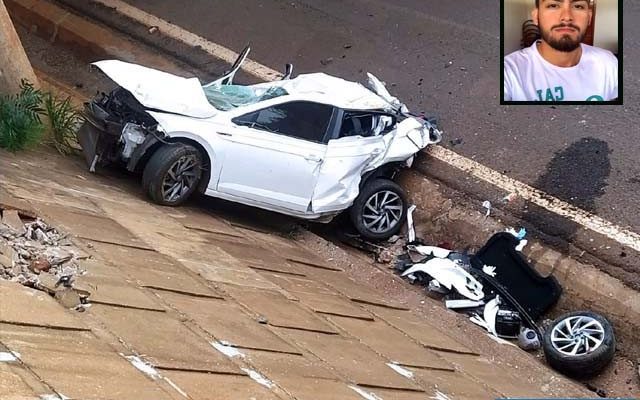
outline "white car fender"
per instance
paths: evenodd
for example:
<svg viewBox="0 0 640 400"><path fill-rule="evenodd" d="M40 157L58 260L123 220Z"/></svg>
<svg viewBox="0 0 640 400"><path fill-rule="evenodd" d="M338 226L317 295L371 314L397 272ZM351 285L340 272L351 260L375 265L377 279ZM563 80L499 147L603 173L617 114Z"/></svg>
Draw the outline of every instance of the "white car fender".
<svg viewBox="0 0 640 400"><path fill-rule="evenodd" d="M215 142L219 140L215 136L215 126L205 120L195 119L189 117L149 111L147 112L158 122L159 130L171 138L185 138L193 141L202 146L211 162L211 176L206 188L215 190L215 183L218 181L218 177L222 161L221 146L215 146ZM208 132L208 135L203 133Z"/></svg>

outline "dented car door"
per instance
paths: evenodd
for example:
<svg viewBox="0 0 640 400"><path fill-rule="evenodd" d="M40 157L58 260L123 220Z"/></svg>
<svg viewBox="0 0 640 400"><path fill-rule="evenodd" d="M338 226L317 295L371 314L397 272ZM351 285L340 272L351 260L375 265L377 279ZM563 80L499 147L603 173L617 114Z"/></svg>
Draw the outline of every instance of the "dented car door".
<svg viewBox="0 0 640 400"><path fill-rule="evenodd" d="M234 127L218 136L226 142L225 157L217 188L219 192L248 199L301 213L311 212L310 203L327 147L323 141L333 113L333 107L316 103L299 101L278 104L233 118Z"/></svg>

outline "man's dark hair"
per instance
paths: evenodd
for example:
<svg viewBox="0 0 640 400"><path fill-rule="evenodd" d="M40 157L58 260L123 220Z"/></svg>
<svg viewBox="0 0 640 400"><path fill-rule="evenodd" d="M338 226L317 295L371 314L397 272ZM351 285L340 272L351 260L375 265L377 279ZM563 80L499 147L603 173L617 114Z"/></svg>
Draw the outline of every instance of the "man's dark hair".
<svg viewBox="0 0 640 400"><path fill-rule="evenodd" d="M535 0L535 5L537 9L539 6L539 0Z"/></svg>

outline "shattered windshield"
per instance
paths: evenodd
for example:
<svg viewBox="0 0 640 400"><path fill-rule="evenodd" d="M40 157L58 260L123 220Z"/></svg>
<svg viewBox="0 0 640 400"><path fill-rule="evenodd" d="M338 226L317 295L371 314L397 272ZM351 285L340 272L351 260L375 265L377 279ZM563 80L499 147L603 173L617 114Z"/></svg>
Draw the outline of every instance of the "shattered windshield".
<svg viewBox="0 0 640 400"><path fill-rule="evenodd" d="M211 85L203 87L207 101L217 109L223 111L227 111L238 107L252 104L288 94L286 90L280 87L273 87L267 88L236 85Z"/></svg>

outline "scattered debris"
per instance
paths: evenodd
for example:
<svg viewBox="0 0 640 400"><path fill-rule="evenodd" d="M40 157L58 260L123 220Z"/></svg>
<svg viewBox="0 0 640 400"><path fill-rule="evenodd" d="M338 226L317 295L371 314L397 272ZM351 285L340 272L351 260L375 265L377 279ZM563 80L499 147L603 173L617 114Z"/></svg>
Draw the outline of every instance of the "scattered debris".
<svg viewBox="0 0 640 400"><path fill-rule="evenodd" d="M225 355L230 358L238 357L243 358L246 356L236 348L230 344L226 342L220 341L214 341L209 343L217 350Z"/></svg>
<svg viewBox="0 0 640 400"><path fill-rule="evenodd" d="M461 138L456 138L449 141L449 142L451 146L455 146L463 144L463 139Z"/></svg>
<svg viewBox="0 0 640 400"><path fill-rule="evenodd" d="M392 262L394 258L394 256L391 251L387 249L384 249L376 253L376 262L383 264L388 264Z"/></svg>
<svg viewBox="0 0 640 400"><path fill-rule="evenodd" d="M438 390L436 390L436 392L434 396L430 397L430 399L439 400L452 400L447 395L443 393Z"/></svg>
<svg viewBox="0 0 640 400"><path fill-rule="evenodd" d="M412 283L418 283L425 286L430 296L443 298L447 308L467 314L472 322L486 330L491 338L499 342L515 346L515 344L501 338L517 339L519 347L528 351L543 348L548 364L559 371L571 376L597 374L612 360L615 348L613 329L605 318L589 311L581 311L567 314L552 323L544 332L536 322L559 300L562 290L554 276L543 277L529 265L520 252L526 243L526 229L512 229L494 234L481 249L472 255L449 250L441 247L410 244L405 246L406 253L398 256L394 268Z"/></svg>
<svg viewBox="0 0 640 400"><path fill-rule="evenodd" d="M325 66L330 64L334 61L333 57L328 57L328 58L321 60L320 63Z"/></svg>
<svg viewBox="0 0 640 400"><path fill-rule="evenodd" d="M485 304L483 300L476 301L465 299L451 299L449 300L445 300L445 306L450 309L466 308L470 308L479 307ZM430 284L433 282L437 284L438 282L435 280L431 280Z"/></svg>
<svg viewBox="0 0 640 400"><path fill-rule="evenodd" d="M394 235L388 239L387 242L393 244L397 242L400 238L400 236L398 235Z"/></svg>
<svg viewBox="0 0 640 400"><path fill-rule="evenodd" d="M159 29L158 26L151 26L148 30L149 34L153 34L157 32L158 32Z"/></svg>
<svg viewBox="0 0 640 400"><path fill-rule="evenodd" d="M607 397L606 391L598 388L592 384L588 382L586 384L586 388L595 393L600 397L605 398Z"/></svg>
<svg viewBox="0 0 640 400"><path fill-rule="evenodd" d="M504 203L508 203L513 201L518 197L517 193L513 192L503 198L502 200Z"/></svg>
<svg viewBox="0 0 640 400"><path fill-rule="evenodd" d="M407 232L408 230L407 237L408 243L412 243L415 242L416 237L415 233L415 229L413 219L413 213L417 207L416 205L411 205L407 210Z"/></svg>
<svg viewBox="0 0 640 400"><path fill-rule="evenodd" d="M60 393L54 393L56 394L52 394L40 395L40 399L43 400L71 400L70 398Z"/></svg>
<svg viewBox="0 0 640 400"><path fill-rule="evenodd" d="M350 385L348 387L356 392L362 397L367 400L382 400L380 397L373 393L369 392L368 392L356 386Z"/></svg>
<svg viewBox="0 0 640 400"><path fill-rule="evenodd" d="M344 49L348 49L352 48L352 45L350 44L347 44L343 45L343 47Z"/></svg>
<svg viewBox="0 0 640 400"><path fill-rule="evenodd" d="M492 206L490 201L486 200L482 203L482 207L486 209L485 218L489 217L489 214L490 216Z"/></svg>
<svg viewBox="0 0 640 400"><path fill-rule="evenodd" d="M453 66L453 61L449 61L445 64L444 68L449 68L452 64Z"/></svg>
<svg viewBox="0 0 640 400"><path fill-rule="evenodd" d="M2 223L10 229L16 232L20 235L25 234L25 227L17 211L18 210L4 210L2 213Z"/></svg>
<svg viewBox="0 0 640 400"><path fill-rule="evenodd" d="M249 375L249 377L258 383L268 388L272 388L273 386L273 382L272 382L265 377L259 373L257 371L246 368L241 368L243 371Z"/></svg>
<svg viewBox="0 0 640 400"><path fill-rule="evenodd" d="M540 340L538 336L535 331L529 328L523 327L518 336L518 344L520 348L526 351L531 351L539 349L541 347Z"/></svg>
<svg viewBox="0 0 640 400"><path fill-rule="evenodd" d="M0 352L0 362L14 362L19 360L20 356L20 354L15 352Z"/></svg>
<svg viewBox="0 0 640 400"><path fill-rule="evenodd" d="M396 372L401 375L407 378L412 379L414 375L413 372L410 371L404 368L396 362L391 362L393 363L387 363L386 365L388 366Z"/></svg>
<svg viewBox="0 0 640 400"><path fill-rule="evenodd" d="M40 272L47 272L49 271L51 267L51 263L46 259L42 257L39 257L38 259L32 260L29 266L29 269L33 272L37 274L40 274Z"/></svg>
<svg viewBox="0 0 640 400"><path fill-rule="evenodd" d="M161 378L160 373L152 366L137 356L125 356L121 354L124 358L128 360L134 367L147 375L154 380Z"/></svg>
<svg viewBox="0 0 640 400"><path fill-rule="evenodd" d="M61 234L54 228L49 226L41 219L22 215L20 211L12 210L3 210L2 215L2 223L0 223L0 279L13 281L45 292L54 297L67 308L75 308L82 304L86 304L90 293L73 287L75 277L84 273L76 262L85 257L72 243L65 234Z"/></svg>

